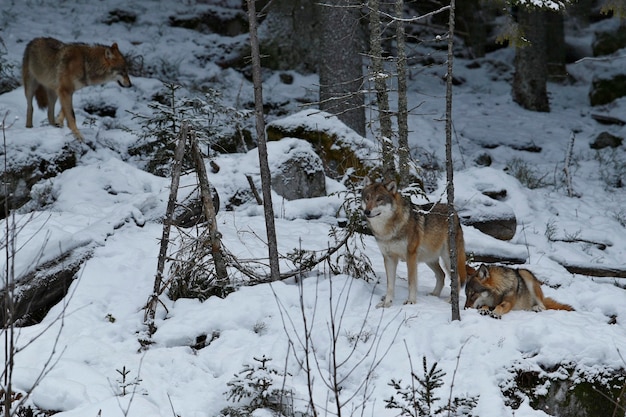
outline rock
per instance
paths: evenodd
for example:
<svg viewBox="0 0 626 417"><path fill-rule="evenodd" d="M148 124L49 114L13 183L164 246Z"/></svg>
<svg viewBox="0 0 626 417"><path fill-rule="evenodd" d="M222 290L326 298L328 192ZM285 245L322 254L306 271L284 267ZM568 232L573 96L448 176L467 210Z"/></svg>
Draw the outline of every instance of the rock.
<svg viewBox="0 0 626 417"><path fill-rule="evenodd" d="M359 135L351 129L341 123L335 116L316 110L305 110L290 116L274 121L267 126L267 141L276 141L286 137L302 139L310 143L322 160L326 175L332 178L339 179L348 174L361 178L370 174L379 159L379 154L375 143Z"/></svg>
<svg viewBox="0 0 626 417"><path fill-rule="evenodd" d="M595 106L609 103L620 97L626 96L626 75L622 74L618 74L611 78L604 79L598 78L593 80L591 90L589 94L590 105Z"/></svg>
<svg viewBox="0 0 626 417"><path fill-rule="evenodd" d="M513 238L515 234L517 224L515 215L511 212L507 217L491 218L487 217L483 218L478 218L474 215L465 216L461 217L462 224L474 227L486 234L500 240L509 240Z"/></svg>
<svg viewBox="0 0 626 417"><path fill-rule="evenodd" d="M506 190L497 190L485 189L482 196L475 196L472 200L471 205L466 205L461 203L461 208L458 213L462 224L473 227L488 235L500 240L511 240L515 234L517 225L515 213L509 205L497 200L502 200L506 198L507 194Z"/></svg>
<svg viewBox="0 0 626 417"><path fill-rule="evenodd" d="M0 188L0 197L3 201L7 198L9 210L18 209L31 200L30 192L33 186L42 180L53 177L64 171L75 167L77 163L77 157L75 151L68 145L66 145L48 159L44 159L42 154L33 154L28 158L23 161L11 161L2 174L0 178L5 187ZM0 218L5 218L5 213L2 209Z"/></svg>
<svg viewBox="0 0 626 417"><path fill-rule="evenodd" d="M623 141L623 138L613 135L608 132L604 131L599 134L594 141L590 143L590 148L595 149L602 149L607 147L616 148L622 145Z"/></svg>
<svg viewBox="0 0 626 417"><path fill-rule="evenodd" d="M609 416L624 415L623 410L619 412L620 406L626 399L626 394L623 388L625 375L623 370L600 369L589 375L581 374L572 369L572 364L562 364L549 369L545 369L540 373L534 370L518 370L512 385L505 394L513 404L517 404L528 400L531 407L554 416L583 417L592 416Z"/></svg>
<svg viewBox="0 0 626 417"><path fill-rule="evenodd" d="M487 166L485 167L491 166L492 162L492 160L491 156L487 153L481 153L475 157L474 161L477 166Z"/></svg>
<svg viewBox="0 0 626 417"><path fill-rule="evenodd" d="M595 32L595 38L592 44L593 56L606 56L618 51L626 46L626 32L620 27L617 31Z"/></svg>
<svg viewBox="0 0 626 417"><path fill-rule="evenodd" d="M234 37L248 32L248 21L246 13L242 10L229 9L217 6L207 6L206 10L197 14L189 13L188 14L180 13L169 17L169 25L173 27L179 27L194 30L201 33L210 34L215 33L220 35Z"/></svg>
<svg viewBox="0 0 626 417"><path fill-rule="evenodd" d="M308 142L292 138L286 138L272 144L273 148L280 148L278 152L274 149L270 154L270 160L272 175L271 183L274 191L286 199L291 200L324 196L326 192L325 183L325 175L322 161Z"/></svg>
<svg viewBox="0 0 626 417"><path fill-rule="evenodd" d="M175 210L173 219L172 220L173 225L185 228L192 227L206 222L204 211L201 199L197 196L182 204L178 204ZM219 212L220 206L220 198L217 190L213 189L211 190L214 209L216 214Z"/></svg>

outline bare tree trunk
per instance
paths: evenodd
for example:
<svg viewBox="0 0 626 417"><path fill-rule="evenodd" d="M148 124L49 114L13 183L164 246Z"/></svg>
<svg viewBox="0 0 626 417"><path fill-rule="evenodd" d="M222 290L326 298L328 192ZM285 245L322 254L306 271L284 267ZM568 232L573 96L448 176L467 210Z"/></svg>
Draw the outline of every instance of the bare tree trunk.
<svg viewBox="0 0 626 417"><path fill-rule="evenodd" d="M15 344L14 304L14 296L13 292L15 277L14 261L16 252L15 241L15 228L13 223L14 219L9 213L8 183L4 181L4 195L8 197L4 199L4 214L5 236L6 236L4 248L5 255L4 284L5 291L3 303L5 309L2 313L6 318L4 322L4 346L5 350L4 359L3 377L4 405L4 416L11 417L12 406L14 358L16 353ZM1 122L3 138L3 147L4 153L3 157L5 172L8 165L8 160L6 149L6 122L8 115L8 110Z"/></svg>
<svg viewBox="0 0 626 417"><path fill-rule="evenodd" d="M395 13L397 18L396 25L397 57L398 109L397 119L398 125L398 147L400 187L407 186L410 182L410 168L409 164L410 158L410 153L408 141L408 115L407 92L407 84L406 80L407 74L407 63L405 39L405 30L403 20L404 0L396 0L395 7Z"/></svg>
<svg viewBox="0 0 626 417"><path fill-rule="evenodd" d="M320 110L336 115L339 119L362 136L366 136L366 124L363 89L363 35L359 22L359 12L360 0L329 0L320 5L321 36L319 72L320 80Z"/></svg>
<svg viewBox="0 0 626 417"><path fill-rule="evenodd" d="M252 60L252 70L254 89L255 105L256 127L261 179L266 228L270 267L270 278L272 281L280 279L280 274L274 217L271 195L271 173L269 169L267 147L265 132L265 124L263 112L263 104L261 70L259 44L257 34L257 19L254 0L247 0L251 50Z"/></svg>
<svg viewBox="0 0 626 417"><path fill-rule="evenodd" d="M207 220L209 235L209 242L211 246L211 252L215 268L218 286L219 284L224 289L229 283L227 271L222 251L220 234L217 228L216 212L213 203L212 195L204 161L201 153L194 133L192 133L189 138L192 153L195 163L197 175L200 187L200 194L202 199L204 215Z"/></svg>
<svg viewBox="0 0 626 417"><path fill-rule="evenodd" d="M446 89L446 160L447 182L448 227L448 236L450 260L451 298L452 320L460 320L459 301L459 288L457 264L458 255L456 241L457 236L456 219L454 207L453 161L452 156L452 86L453 64L454 29L455 15L455 0L450 0L448 54Z"/></svg>
<svg viewBox="0 0 626 417"><path fill-rule="evenodd" d="M172 179L169 198L165 216L163 223L163 228L157 265L157 270L154 283L153 292L150 296L145 308L144 321L148 328L150 337L156 330L154 324L154 320L158 303L158 298L162 291L163 274L166 260L173 215L176 206L176 202L182 167L182 161L184 154L188 131L187 124L183 123L177 145L175 150L172 168Z"/></svg>
<svg viewBox="0 0 626 417"><path fill-rule="evenodd" d="M537 7L531 6L519 6L517 10L517 19L522 35L527 42L523 45L517 47L514 63L515 69L512 92L513 100L527 110L546 112L550 111L547 89L548 70L547 65L546 36L546 12Z"/></svg>
<svg viewBox="0 0 626 417"><path fill-rule="evenodd" d="M396 179L394 157L393 135L387 88L387 79L389 74L385 72L382 54L382 50L381 39L382 35L379 8L379 0L369 0L370 46L370 50L372 65L372 72L371 77L373 77L376 94L380 128L380 138L382 149L383 176L387 179Z"/></svg>

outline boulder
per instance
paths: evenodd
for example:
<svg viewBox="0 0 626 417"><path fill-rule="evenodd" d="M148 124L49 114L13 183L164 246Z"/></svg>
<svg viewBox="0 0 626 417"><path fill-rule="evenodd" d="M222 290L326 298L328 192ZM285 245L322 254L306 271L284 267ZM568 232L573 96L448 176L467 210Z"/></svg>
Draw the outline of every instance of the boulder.
<svg viewBox="0 0 626 417"><path fill-rule="evenodd" d="M274 121L267 126L267 141L276 141L286 138L298 138L306 141L311 144L322 161L325 173L329 177L339 179L347 175L353 175L360 178L370 174L379 160L379 153L377 149L377 144L368 139L364 138L340 122L337 117L318 110L305 110L290 116Z"/></svg>
<svg viewBox="0 0 626 417"><path fill-rule="evenodd" d="M590 148L595 149L601 149L609 147L614 148L620 147L623 142L623 138L613 135L608 132L604 131L597 136L594 141L590 143Z"/></svg>
<svg viewBox="0 0 626 417"><path fill-rule="evenodd" d="M464 208L459 209L458 214L462 224L474 227L483 233L500 240L509 240L513 238L515 234L517 225L516 217L512 208L507 204L501 201L507 199L507 191L504 189L484 189L482 194L474 197L471 205L464 205Z"/></svg>
<svg viewBox="0 0 626 417"><path fill-rule="evenodd" d="M619 30L598 32L595 33L595 38L592 44L593 56L603 56L610 55L626 47L626 33L620 26Z"/></svg>
<svg viewBox="0 0 626 417"><path fill-rule="evenodd" d="M589 94L590 104L593 106L607 104L618 98L626 96L626 75L622 74L617 74L610 78L597 78L593 80L591 90Z"/></svg>
<svg viewBox="0 0 626 417"><path fill-rule="evenodd" d="M270 155L270 160L272 176L271 181L272 189L287 200L318 197L326 195L325 178L324 168L321 160L308 142L293 138L286 138L272 144L272 151Z"/></svg>

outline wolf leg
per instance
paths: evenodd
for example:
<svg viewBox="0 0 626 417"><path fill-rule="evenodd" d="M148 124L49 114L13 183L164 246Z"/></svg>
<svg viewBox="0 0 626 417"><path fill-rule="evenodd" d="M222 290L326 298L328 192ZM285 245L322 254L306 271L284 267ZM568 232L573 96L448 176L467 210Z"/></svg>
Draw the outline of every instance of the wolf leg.
<svg viewBox="0 0 626 417"><path fill-rule="evenodd" d="M73 91L61 88L59 91L59 100L61 104L61 113L58 118L62 121L64 116L67 121L67 125L73 133L76 139L83 140L83 136L78 129L76 123L75 114L73 108L73 103L72 99Z"/></svg>
<svg viewBox="0 0 626 417"><path fill-rule="evenodd" d="M408 286L408 297L404 304L415 304L417 296L418 271L417 253L413 254L409 254L407 260Z"/></svg>
<svg viewBox="0 0 626 417"><path fill-rule="evenodd" d="M445 283L445 274L443 270L440 265L438 260L434 260L436 261L427 262L427 264L434 273L437 281L435 287L431 293L431 295L440 296L440 295Z"/></svg>
<svg viewBox="0 0 626 417"><path fill-rule="evenodd" d="M394 297L395 283L396 274L398 259L394 257L384 255L384 264L386 273L387 283L386 295L382 301L375 307L379 308L383 307L384 308L391 306Z"/></svg>

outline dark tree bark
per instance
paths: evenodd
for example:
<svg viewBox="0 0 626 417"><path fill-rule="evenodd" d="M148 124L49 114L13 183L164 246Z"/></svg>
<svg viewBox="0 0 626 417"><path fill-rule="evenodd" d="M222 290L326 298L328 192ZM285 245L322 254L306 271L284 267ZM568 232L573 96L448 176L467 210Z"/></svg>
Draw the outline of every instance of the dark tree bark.
<svg viewBox="0 0 626 417"><path fill-rule="evenodd" d="M547 92L548 69L547 62L546 31L546 12L536 7L518 7L517 12L517 19L521 32L522 44L516 48L516 54L514 63L515 69L512 91L513 100L524 108L532 111L549 112L550 110Z"/></svg>
<svg viewBox="0 0 626 417"><path fill-rule="evenodd" d="M405 23L402 21L404 8L404 0L396 0L395 5L395 13L397 18L396 25L397 57L398 99L398 112L397 116L398 128L398 151L399 167L400 187L406 186L411 182L410 173L410 151L408 141L408 114L407 91L407 61L405 39Z"/></svg>
<svg viewBox="0 0 626 417"><path fill-rule="evenodd" d="M563 13L559 11L545 11L546 17L546 35L545 42L547 46L547 68L549 79L556 82L561 82L565 80L567 76L566 63L566 54L564 24Z"/></svg>
<svg viewBox="0 0 626 417"><path fill-rule="evenodd" d="M320 109L337 116L341 121L364 137L366 133L366 124L363 89L363 58L362 53L364 48L363 33L359 23L360 11L360 0L328 0L319 5L320 10L321 32L319 72L320 80Z"/></svg>
<svg viewBox="0 0 626 417"><path fill-rule="evenodd" d="M473 58L483 57L486 53L487 33L487 26L484 15L483 5L481 0L465 0L456 5L456 23L460 35L464 38L465 42L468 47Z"/></svg>
<svg viewBox="0 0 626 417"><path fill-rule="evenodd" d="M369 7L370 43L371 72L370 77L374 79L374 86L376 93L376 97L378 112L378 118L380 126L380 132L379 139L381 143L382 151L382 163L383 177L386 179L396 179L395 161L395 148L393 145L393 134L391 116L389 105L387 81L389 74L385 71L382 53L382 35L379 0L368 0Z"/></svg>
<svg viewBox="0 0 626 417"><path fill-rule="evenodd" d="M254 88L255 106L256 128L260 168L265 219L270 267L270 278L272 281L280 279L280 274L276 236L276 232L271 194L271 173L269 168L263 109L261 67L259 45L257 34L257 19L255 5L255 0L247 0L252 61L252 71Z"/></svg>
<svg viewBox="0 0 626 417"><path fill-rule="evenodd" d="M257 1L258 17L259 24L257 32L261 52L264 57L264 67L279 70L296 70L303 73L311 73L316 72L320 58L320 22L318 2L309 0L272 0L268 1Z"/></svg>

